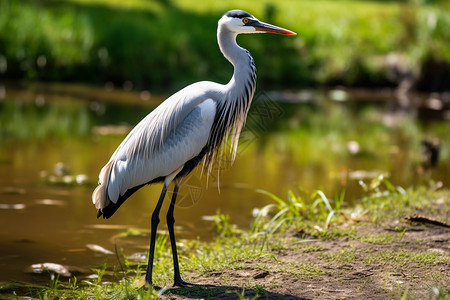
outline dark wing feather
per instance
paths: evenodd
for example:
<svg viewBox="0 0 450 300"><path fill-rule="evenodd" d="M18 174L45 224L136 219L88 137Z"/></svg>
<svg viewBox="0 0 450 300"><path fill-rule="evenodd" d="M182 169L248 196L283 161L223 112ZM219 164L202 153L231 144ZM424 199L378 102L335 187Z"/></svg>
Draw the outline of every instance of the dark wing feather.
<svg viewBox="0 0 450 300"><path fill-rule="evenodd" d="M109 201L109 203L106 207L102 209L98 209L97 214L97 218L98 218L103 215L103 218L106 219L110 218L117 210L129 197L146 184L142 184L142 185L137 186L130 189L126 191L124 195L120 196L116 203Z"/></svg>

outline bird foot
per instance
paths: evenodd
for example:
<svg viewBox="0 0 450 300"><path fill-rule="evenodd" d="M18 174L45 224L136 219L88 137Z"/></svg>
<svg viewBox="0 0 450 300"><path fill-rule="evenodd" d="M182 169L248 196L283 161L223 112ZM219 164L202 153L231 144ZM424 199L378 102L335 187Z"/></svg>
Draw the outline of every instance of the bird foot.
<svg viewBox="0 0 450 300"><path fill-rule="evenodd" d="M180 278L179 279L175 279L174 284L173 286L176 287L176 286L181 287L185 287L198 286L202 286L201 284L197 284L188 282L185 281Z"/></svg>

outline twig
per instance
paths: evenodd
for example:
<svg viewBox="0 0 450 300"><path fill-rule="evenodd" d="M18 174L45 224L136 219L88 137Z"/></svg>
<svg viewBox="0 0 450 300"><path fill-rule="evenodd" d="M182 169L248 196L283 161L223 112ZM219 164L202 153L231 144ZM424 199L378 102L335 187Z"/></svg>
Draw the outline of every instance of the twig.
<svg viewBox="0 0 450 300"><path fill-rule="evenodd" d="M450 224L446 223L442 221L437 220L433 218L420 215L413 215L411 216L405 216L404 219L411 222L422 223L427 224L431 224L448 228L450 228Z"/></svg>

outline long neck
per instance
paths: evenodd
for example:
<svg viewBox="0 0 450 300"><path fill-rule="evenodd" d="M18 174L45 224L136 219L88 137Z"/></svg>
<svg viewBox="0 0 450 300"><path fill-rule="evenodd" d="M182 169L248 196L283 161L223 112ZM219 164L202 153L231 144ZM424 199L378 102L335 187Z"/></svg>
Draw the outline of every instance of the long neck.
<svg viewBox="0 0 450 300"><path fill-rule="evenodd" d="M227 86L228 92L231 99L236 98L244 97L249 107L256 85L256 69L254 61L250 53L245 49L239 46L236 42L237 34L226 29L220 28L217 33L217 37L220 49L223 54L230 62L234 67L234 72L232 77Z"/></svg>
<svg viewBox="0 0 450 300"><path fill-rule="evenodd" d="M210 139L207 146L206 163L210 172L216 149L231 131L231 145L230 149L232 162L235 157L240 133L245 123L247 115L254 93L256 85L256 69L253 58L248 51L237 45L236 40L237 34L219 26L217 36L220 49L223 54L234 66L234 73L228 84L224 86L224 91L223 96L218 104L216 116L212 127Z"/></svg>

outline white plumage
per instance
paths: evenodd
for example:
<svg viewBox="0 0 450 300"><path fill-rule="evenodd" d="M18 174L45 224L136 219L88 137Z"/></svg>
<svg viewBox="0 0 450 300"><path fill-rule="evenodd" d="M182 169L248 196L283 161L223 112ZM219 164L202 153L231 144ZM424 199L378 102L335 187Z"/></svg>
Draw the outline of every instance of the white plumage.
<svg viewBox="0 0 450 300"><path fill-rule="evenodd" d="M224 14L218 22L217 37L221 53L234 65L234 72L231 79L226 85L205 81L192 84L168 98L142 120L128 135L115 151L108 162L102 169L99 176L99 186L93 191L92 200L98 212L96 217L110 218L124 201L144 185L156 182L163 182L164 186L152 216L149 258L145 280L152 285L152 272L156 233L161 206L169 185L173 181L175 185L170 207L166 217L171 242L174 265L174 277L175 285L184 286L188 284L180 277L173 224L174 220L173 213L180 181L203 159L205 168L210 171L219 147L227 136L231 133L231 154L234 161L240 132L244 125L256 87L256 70L253 58L248 51L237 45L236 38L239 33L269 32L288 35L296 34L291 31L261 22L248 13L240 10L233 10Z"/></svg>
<svg viewBox="0 0 450 300"><path fill-rule="evenodd" d="M218 84L203 82L199 82L183 89L170 97L137 124L116 150L108 163L101 171L99 178L100 184L94 192L92 199L97 209L104 209L110 202L117 203L119 196L123 196L128 189L147 183L159 177L165 177L181 167L184 163L197 156L207 143L216 113L217 101L208 97L216 96L216 92L206 92L205 87L214 84L218 91L224 87ZM165 117L169 111L171 116Z"/></svg>

